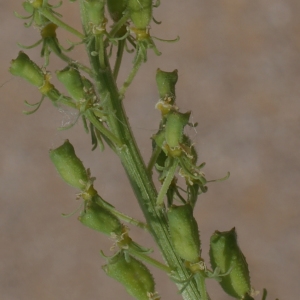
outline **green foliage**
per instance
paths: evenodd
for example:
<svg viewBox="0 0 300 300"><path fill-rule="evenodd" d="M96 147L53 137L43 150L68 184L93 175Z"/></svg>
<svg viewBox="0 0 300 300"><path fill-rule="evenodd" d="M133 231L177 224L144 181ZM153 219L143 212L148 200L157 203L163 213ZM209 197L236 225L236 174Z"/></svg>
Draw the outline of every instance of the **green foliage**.
<svg viewBox="0 0 300 300"><path fill-rule="evenodd" d="M159 0L155 3L151 0L69 0L79 6L83 33L64 22L61 15L55 10L63 1L56 6L52 5L46 0L28 0L23 2L23 8L30 15L24 16L15 13L18 18L29 20L24 27L35 26L39 31L42 38L30 46L18 45L24 49L31 49L41 45L41 55L44 59L44 65L40 67L21 51L16 59L12 60L9 71L14 75L21 77L37 88L42 94L41 100L34 104L24 103L34 109L25 114L30 114L36 112L44 99L49 98L55 106L68 106L78 111L78 118L82 117L84 128L91 136L93 148L104 149L104 143L111 148L124 167L137 201L145 217L145 224L122 213L101 197L94 187L94 179L76 155L73 145L67 140L59 147L49 151L50 158L59 174L66 183L81 191L76 198L82 198L83 210L78 218L83 225L111 237L116 253L111 257L106 257L107 263L103 268L106 274L122 284L130 295L139 300L151 300L160 299L156 292L153 276L143 262L158 268L163 271L175 281L183 298L187 300L210 300L205 282L208 277L219 281L225 292L238 299L252 299L249 270L244 256L237 243L235 228L228 232L215 232L210 241L210 258L213 271L209 270L201 254L201 243L198 226L193 211L200 195L208 190L207 183L227 179L229 175L219 180L207 180L202 170L206 163L197 164L198 156L194 143L184 130L187 125L194 127L197 125L189 123L190 112L183 112L177 107L175 89L178 78L178 70L168 71L157 70L156 77L159 99L155 107L159 110L161 117L157 132L152 138L152 155L147 168L136 143L123 104L127 89L133 82L142 64L147 62L147 49L152 49L156 55L160 55L149 29L153 18L153 8L159 6ZM130 237L128 228L120 222L126 222L147 231L153 238L162 254L165 264L151 257L152 250L140 245ZM50 83L51 73L46 69L50 63L50 53L61 59L62 65L61 70L55 72L58 80L63 84L70 96L65 96ZM125 57L124 53L126 49L134 55L132 68L123 84L118 86L118 74ZM66 49L62 47L56 33L57 28L67 31L80 40ZM89 66L85 66L78 58L69 57L65 52L70 52L79 44L84 44L89 61ZM155 187L153 169L158 172L159 187ZM184 178L184 182L179 184L178 176ZM109 30L105 28L108 22L111 26ZM133 48L128 50L128 44ZM116 55L111 55L115 49ZM267 297L264 292L263 300Z"/></svg>

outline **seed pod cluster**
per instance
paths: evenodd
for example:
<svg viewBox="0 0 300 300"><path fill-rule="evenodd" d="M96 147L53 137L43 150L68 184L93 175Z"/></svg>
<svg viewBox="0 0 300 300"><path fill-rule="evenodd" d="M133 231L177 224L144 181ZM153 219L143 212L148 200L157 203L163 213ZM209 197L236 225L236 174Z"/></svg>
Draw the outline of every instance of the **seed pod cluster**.
<svg viewBox="0 0 300 300"><path fill-rule="evenodd" d="M188 203L184 205L178 206L172 205L167 213L169 225L169 229L174 248L177 254L183 259L189 262L194 263L198 262L200 258L201 250L200 237L197 223L193 215L193 210L190 204Z"/></svg>
<svg viewBox="0 0 300 300"><path fill-rule="evenodd" d="M251 291L250 278L248 267L246 260L238 245L237 241L237 237L236 232L234 227L232 230L223 232L216 231L212 236L210 240L210 250L209 252L212 269L219 268L221 273L231 272L229 274L221 277L222 280L220 284L224 291L231 296L239 299L243 298L245 295Z"/></svg>
<svg viewBox="0 0 300 300"><path fill-rule="evenodd" d="M155 283L152 275L146 266L141 262L137 260L133 257L127 254L125 260L125 256L123 252L121 252L109 260L107 264L102 267L107 275L121 283L126 289L129 294L138 300L149 300L149 294L155 294Z"/></svg>
<svg viewBox="0 0 300 300"><path fill-rule="evenodd" d="M70 185L81 190L85 190L87 184L89 180L88 174L81 160L76 156L74 148L70 142L66 140L63 145L55 149L49 151L50 158L54 165L56 169L64 181Z"/></svg>
<svg viewBox="0 0 300 300"><path fill-rule="evenodd" d="M85 210L81 214L78 219L82 224L90 228L110 236L112 232L118 235L122 235L122 225L118 218L105 208L89 200L85 207Z"/></svg>

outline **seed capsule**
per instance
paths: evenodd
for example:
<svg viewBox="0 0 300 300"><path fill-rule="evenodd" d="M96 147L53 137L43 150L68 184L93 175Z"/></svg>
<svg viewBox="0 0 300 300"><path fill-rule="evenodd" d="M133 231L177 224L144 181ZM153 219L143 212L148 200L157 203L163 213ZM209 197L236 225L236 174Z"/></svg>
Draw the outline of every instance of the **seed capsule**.
<svg viewBox="0 0 300 300"><path fill-rule="evenodd" d="M64 85L71 97L78 101L84 99L85 97L84 89L84 85L82 79L82 78L79 72L76 68L67 66L69 67L67 67L60 71L56 71L56 75L59 81Z"/></svg>
<svg viewBox="0 0 300 300"><path fill-rule="evenodd" d="M170 104L173 104L175 100L175 86L177 82L178 78L178 72L179 71L175 70L171 72L166 72L159 69L157 69L156 76L156 81L158 89L159 94L161 99L170 99L172 100Z"/></svg>
<svg viewBox="0 0 300 300"><path fill-rule="evenodd" d="M94 26L98 26L102 24L104 20L104 9L105 1L103 0L84 0L83 3L85 12L89 23Z"/></svg>
<svg viewBox="0 0 300 300"><path fill-rule="evenodd" d="M54 165L56 169L64 181L65 181L70 185L81 190L85 190L87 184L89 179L88 174L81 160L76 156L74 148L70 142L66 140L63 145L49 152L50 158Z"/></svg>
<svg viewBox="0 0 300 300"><path fill-rule="evenodd" d="M222 232L216 231L212 236L210 240L210 252L209 250L211 264L213 269L217 267L220 268L220 272L223 273L230 271L229 274L221 277L222 280L220 284L224 291L231 296L239 299L245 296L246 293L250 293L251 289L250 281L250 277L248 267L246 260L237 243L237 237L236 232L234 227L231 231Z"/></svg>
<svg viewBox="0 0 300 300"><path fill-rule="evenodd" d="M108 264L102 267L106 274L121 283L126 289L129 294L138 300L149 300L149 294L154 294L155 284L154 280L152 275L146 266L141 262L129 255L127 255L126 260L123 252L120 252L118 255L109 260Z"/></svg>
<svg viewBox="0 0 300 300"><path fill-rule="evenodd" d="M29 1L34 8L41 8L39 7L43 6L43 0L34 0L32 1L33 0Z"/></svg>
<svg viewBox="0 0 300 300"><path fill-rule="evenodd" d="M121 223L117 217L113 215L110 211L105 208L100 206L93 202L89 201L86 205L85 209L77 219L84 225L90 228L103 233L107 235L111 235L111 233L115 233L117 235L122 235L122 227Z"/></svg>
<svg viewBox="0 0 300 300"><path fill-rule="evenodd" d="M32 61L30 59L24 52L20 51L18 57L15 59L11 61L11 65L9 70L11 74L22 77L33 85L37 87L42 87L44 83L44 74L41 68L39 67Z"/></svg>
<svg viewBox="0 0 300 300"><path fill-rule="evenodd" d="M41 35L43 39L48 38L50 38L55 39L56 37L56 30L58 27L57 25L51 22L49 23L45 26L43 28L41 31Z"/></svg>
<svg viewBox="0 0 300 300"><path fill-rule="evenodd" d="M190 112L185 113L181 113L174 111L172 112L171 112L167 115L167 119L165 127L165 135L166 141L169 147L173 150L180 148L180 144L182 141L184 128L188 123L190 115Z"/></svg>
<svg viewBox="0 0 300 300"><path fill-rule="evenodd" d="M22 5L25 11L31 14L33 14L34 11L34 7L28 2L23 2Z"/></svg>
<svg viewBox="0 0 300 300"><path fill-rule="evenodd" d="M137 29L146 29L152 19L152 0L128 0L128 4L127 7L129 11L131 20Z"/></svg>
<svg viewBox="0 0 300 300"><path fill-rule="evenodd" d="M194 263L198 262L201 254L199 232L197 223L193 215L193 210L190 204L186 204L181 206L172 205L167 214L169 223L169 228L171 237L176 253L183 259L189 262Z"/></svg>
<svg viewBox="0 0 300 300"><path fill-rule="evenodd" d="M119 21L122 17L125 10L126 9L128 0L107 0L107 5L109 13L113 21L115 22Z"/></svg>

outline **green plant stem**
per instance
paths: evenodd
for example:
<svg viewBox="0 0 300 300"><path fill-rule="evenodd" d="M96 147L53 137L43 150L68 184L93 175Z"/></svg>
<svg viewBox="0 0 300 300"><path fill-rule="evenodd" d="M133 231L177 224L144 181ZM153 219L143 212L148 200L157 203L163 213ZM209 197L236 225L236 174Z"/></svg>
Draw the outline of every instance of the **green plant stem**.
<svg viewBox="0 0 300 300"><path fill-rule="evenodd" d="M58 57L69 64L73 64L75 65L81 70L85 72L89 75L92 76L93 74L91 70L91 69L76 61L64 54L65 53L59 52L61 53L53 51Z"/></svg>
<svg viewBox="0 0 300 300"><path fill-rule="evenodd" d="M97 53L101 69L105 68L105 59L103 51L100 50L104 48L103 34L99 35L96 35L95 38L95 49Z"/></svg>
<svg viewBox="0 0 300 300"><path fill-rule="evenodd" d="M109 32L109 36L113 38L114 38L117 33L124 24L125 24L129 17L129 12L127 11L119 21L113 25L112 30Z"/></svg>
<svg viewBox="0 0 300 300"><path fill-rule="evenodd" d="M118 75L122 60L124 49L126 41L125 39L123 40L118 41L118 46L117 50L116 59L114 67L113 74L115 81L117 80Z"/></svg>
<svg viewBox="0 0 300 300"><path fill-rule="evenodd" d="M114 143L120 148L121 148L124 146L121 140L117 137L109 130L99 121L98 120L93 113L92 110L88 109L85 113L85 116L98 130L110 140Z"/></svg>
<svg viewBox="0 0 300 300"><path fill-rule="evenodd" d="M110 204L103 199L98 195L97 194L96 202L100 205L106 208L121 220L128 223L138 227L146 231L149 231L149 229L148 225L133 218L126 215L119 211L115 209L115 207Z"/></svg>
<svg viewBox="0 0 300 300"><path fill-rule="evenodd" d="M54 88L50 90L46 95L49 99L53 101L54 104L58 103L73 108L77 109L76 104L74 103L72 98L63 95L56 89Z"/></svg>
<svg viewBox="0 0 300 300"><path fill-rule="evenodd" d="M120 92L119 92L121 100L123 98L126 91L129 86L133 80L141 66L144 61L145 60L144 55L139 47L137 47L138 51L137 56L135 59L134 64L131 71L128 76L122 87L120 88Z"/></svg>
<svg viewBox="0 0 300 300"><path fill-rule="evenodd" d="M50 21L58 26L68 31L76 36L82 40L85 39L85 35L84 35L75 29L71 27L53 15L53 14L49 9L41 7L42 8L39 8L40 13L44 16Z"/></svg>
<svg viewBox="0 0 300 300"><path fill-rule="evenodd" d="M195 280L197 284L198 288L199 292L200 290L201 298L203 300L209 300L206 290L205 282L205 278L201 273L197 273L196 275L195 273Z"/></svg>
<svg viewBox="0 0 300 300"><path fill-rule="evenodd" d="M172 164L169 170L168 171L163 183L157 197L156 204L156 205L161 207L162 206L164 202L164 198L166 195L172 181L175 175L178 165L178 160L174 158L171 164Z"/></svg>
<svg viewBox="0 0 300 300"><path fill-rule="evenodd" d="M180 280L184 281L190 276L183 265L182 260L175 254L170 238L167 225L167 221L163 209L156 207L157 192L139 151L129 125L118 91L106 54L106 49L100 49L104 54L106 64L104 68L101 68L97 57L90 55L95 49L95 44L91 43L87 45L87 51L91 66L94 72L94 78L97 91L102 98L107 100L105 104L107 111L111 111L115 113L107 115L107 122L111 132L125 145L122 147L116 147L116 152L120 158L144 215L151 232L167 263ZM183 293L184 300L197 300L201 299L198 289L194 281L192 281ZM80 8L83 27L85 32L88 30L88 24L83 5L84 0L80 0ZM182 284L177 285L182 286Z"/></svg>
<svg viewBox="0 0 300 300"><path fill-rule="evenodd" d="M162 150L160 150L162 149L156 146L153 152L152 153L151 157L147 166L147 169L150 175L152 176L153 171L152 170L154 167L156 163L157 159L159 156Z"/></svg>
<svg viewBox="0 0 300 300"><path fill-rule="evenodd" d="M140 259L140 260L149 264L169 274L172 270L171 268L164 264L139 251L137 251L133 249L129 246L129 248L125 250L127 252L133 256Z"/></svg>

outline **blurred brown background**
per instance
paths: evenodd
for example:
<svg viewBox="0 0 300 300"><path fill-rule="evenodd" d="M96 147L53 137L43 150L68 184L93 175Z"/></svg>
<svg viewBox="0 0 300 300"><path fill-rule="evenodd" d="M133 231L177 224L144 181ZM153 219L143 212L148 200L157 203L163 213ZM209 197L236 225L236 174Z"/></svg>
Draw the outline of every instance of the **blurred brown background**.
<svg viewBox="0 0 300 300"><path fill-rule="evenodd" d="M300 218L299 188L300 176L300 83L300 2L296 0L268 0L176 1L164 1L154 12L154 17L164 23L152 26L152 35L168 39L180 36L180 41L175 44L155 42L163 54L159 58L149 51L149 63L143 66L138 77L129 89L125 101L133 128L145 159L150 157L150 137L157 129L160 114L153 108L158 99L154 78L156 68L170 71L176 68L180 71L177 89L177 102L182 111L192 110L193 122L200 122L197 131L187 130L199 149L199 160L207 163L205 170L208 179L221 178L230 170L231 178L223 183L210 184L208 193L200 197L195 214L201 231L204 258L207 258L209 236L217 229L222 231L237 227L240 245L249 263L253 285L258 291L265 287L269 290L269 300L273 300L277 297L281 300L298 299L300 292ZM1 45L0 50L1 68L0 155L0 195L1 199L0 218L0 282L1 300L107 299L131 299L121 286L105 275L101 268L104 263L98 252L102 248L109 255L110 240L82 226L74 216L66 219L59 214L72 212L79 204L75 200L76 191L62 182L49 162L48 149L59 146L66 137L74 144L78 155L97 178L96 186L105 199L133 217L142 218L123 171L116 157L108 150L91 152L90 137L84 133L80 122L70 130L59 132L55 129L76 119L72 112L62 108L58 111L46 100L39 111L31 116L22 115L23 101L37 102L40 97L36 89L19 78L13 78L7 71L11 59L16 57L18 52L17 42L28 45L40 38L37 30L24 28L21 20L14 17L13 10L24 14L20 1L8 1L0 0ZM181 299L168 277L160 272L154 271L157 278L157 289L164 299ZM59 11L80 31L78 3L64 3ZM228 299L214 281L208 282L212 299ZM137 230L131 230L136 240L146 246L153 246L147 235ZM130 69L132 57L128 55L119 78L124 79ZM88 63L82 47L78 47L71 56ZM38 48L26 51L33 60L42 63ZM66 65L51 55L52 63L51 71ZM58 29L62 43L66 46L66 38L76 41L73 37Z"/></svg>

